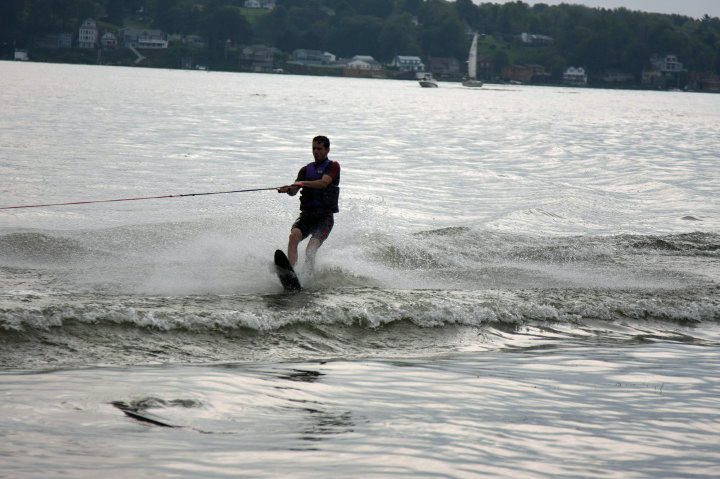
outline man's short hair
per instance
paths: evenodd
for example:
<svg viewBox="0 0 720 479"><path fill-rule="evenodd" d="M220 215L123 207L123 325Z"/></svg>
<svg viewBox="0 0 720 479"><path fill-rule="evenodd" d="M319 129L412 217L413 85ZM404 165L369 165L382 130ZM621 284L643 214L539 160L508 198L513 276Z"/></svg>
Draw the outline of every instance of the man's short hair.
<svg viewBox="0 0 720 479"><path fill-rule="evenodd" d="M318 135L313 138L313 142L316 143L321 143L324 145L325 149L329 149L330 147L330 141L327 137L322 135Z"/></svg>

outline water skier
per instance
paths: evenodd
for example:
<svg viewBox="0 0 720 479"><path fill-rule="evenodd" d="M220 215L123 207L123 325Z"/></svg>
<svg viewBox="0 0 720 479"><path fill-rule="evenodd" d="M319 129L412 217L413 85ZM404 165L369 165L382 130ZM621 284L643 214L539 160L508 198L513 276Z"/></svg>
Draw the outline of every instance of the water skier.
<svg viewBox="0 0 720 479"><path fill-rule="evenodd" d="M294 196L300 191L300 215L292 226L289 237L287 258L294 268L298 258L298 246L300 242L311 236L306 249L306 264L309 274L313 272L315 257L318 249L328 237L334 225L334 213L339 212L338 203L339 198L340 168L339 163L328 158L330 147L330 140L324 136L316 136L312 141L312 149L314 161L301 168L294 183L289 185L278 188L278 192Z"/></svg>

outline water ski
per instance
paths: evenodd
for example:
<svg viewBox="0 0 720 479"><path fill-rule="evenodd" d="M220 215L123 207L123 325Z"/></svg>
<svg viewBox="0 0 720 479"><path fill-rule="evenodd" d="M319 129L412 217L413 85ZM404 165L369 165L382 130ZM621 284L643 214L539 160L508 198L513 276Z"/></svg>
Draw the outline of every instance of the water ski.
<svg viewBox="0 0 720 479"><path fill-rule="evenodd" d="M122 402L113 402L112 405L119 409L128 416L139 421L145 422L159 426L173 428L178 427L168 423L166 419L156 415L137 408L132 407Z"/></svg>
<svg viewBox="0 0 720 479"><path fill-rule="evenodd" d="M285 291L297 291L301 290L301 286L298 277L284 252L276 249L274 257L275 268L279 279Z"/></svg>

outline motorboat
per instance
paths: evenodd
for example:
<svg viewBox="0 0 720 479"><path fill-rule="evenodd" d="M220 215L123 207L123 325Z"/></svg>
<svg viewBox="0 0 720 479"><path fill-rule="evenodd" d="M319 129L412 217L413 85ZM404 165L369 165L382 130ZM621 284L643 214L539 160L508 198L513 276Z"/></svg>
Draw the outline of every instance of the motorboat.
<svg viewBox="0 0 720 479"><path fill-rule="evenodd" d="M439 86L437 81L433 78L431 74L425 74L419 81L420 86L424 88L436 88Z"/></svg>

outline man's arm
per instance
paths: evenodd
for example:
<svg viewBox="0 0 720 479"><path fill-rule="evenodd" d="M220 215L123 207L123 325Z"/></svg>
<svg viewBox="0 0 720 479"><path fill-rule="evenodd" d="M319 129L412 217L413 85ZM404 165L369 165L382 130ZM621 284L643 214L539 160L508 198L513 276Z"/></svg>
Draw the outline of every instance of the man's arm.
<svg viewBox="0 0 720 479"><path fill-rule="evenodd" d="M304 177L304 173L302 169L299 173L295 183L291 185L284 186L278 189L278 193L286 193L293 196L298 192L300 188L306 187L312 189L323 189L332 183L335 177L339 172L339 164L334 163L329 172L317 180L305 181L299 179Z"/></svg>
<svg viewBox="0 0 720 479"><path fill-rule="evenodd" d="M301 179L305 177L305 171L306 167L304 165L299 171L295 181L292 185L283 186L277 189L278 193L286 193L291 196L295 196L298 192L301 187L297 183L301 183Z"/></svg>
<svg viewBox="0 0 720 479"><path fill-rule="evenodd" d="M327 174L324 174L321 179L309 181L302 181L294 183L291 187L298 187L300 188L305 187L313 189L323 189L333 182L333 177Z"/></svg>
<svg viewBox="0 0 720 479"><path fill-rule="evenodd" d="M337 162L333 162L328 173L323 175L321 179L309 181L296 181L295 185L300 185L300 187L307 187L313 189L323 189L330 185L338 175L340 170L340 166Z"/></svg>

